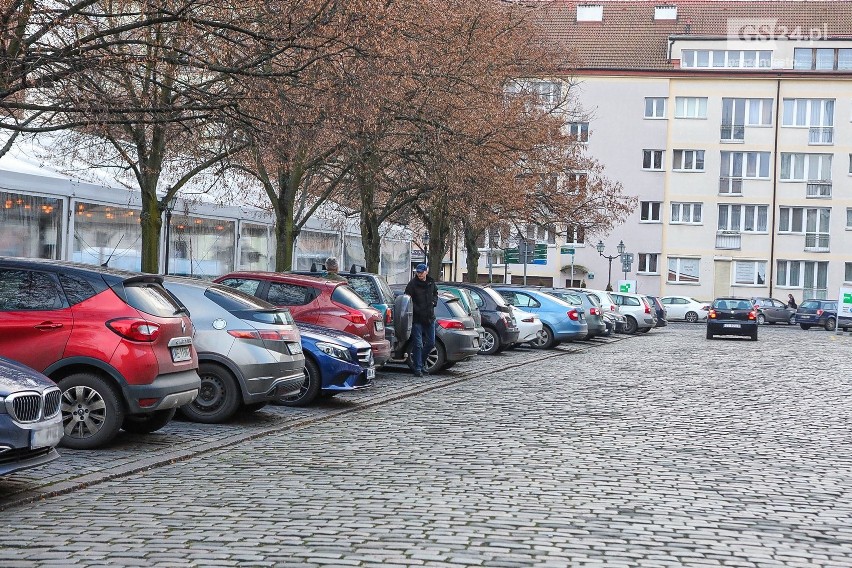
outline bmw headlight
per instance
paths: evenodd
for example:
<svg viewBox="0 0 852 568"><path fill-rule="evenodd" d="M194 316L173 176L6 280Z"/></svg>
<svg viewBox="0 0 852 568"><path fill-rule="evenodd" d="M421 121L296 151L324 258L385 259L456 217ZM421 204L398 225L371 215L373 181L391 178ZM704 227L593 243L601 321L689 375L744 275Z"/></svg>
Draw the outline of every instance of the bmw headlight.
<svg viewBox="0 0 852 568"><path fill-rule="evenodd" d="M348 349L338 344L323 342L317 342L316 347L321 351L335 358L345 361L352 361L351 355Z"/></svg>

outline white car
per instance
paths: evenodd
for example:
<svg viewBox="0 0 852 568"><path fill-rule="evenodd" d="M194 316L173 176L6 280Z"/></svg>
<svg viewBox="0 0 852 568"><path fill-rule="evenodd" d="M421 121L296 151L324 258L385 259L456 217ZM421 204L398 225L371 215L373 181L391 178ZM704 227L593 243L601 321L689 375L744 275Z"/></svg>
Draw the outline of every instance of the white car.
<svg viewBox="0 0 852 568"><path fill-rule="evenodd" d="M709 304L705 302L700 302L692 297L682 296L665 296L660 299L666 309L669 320L683 320L692 323L707 319L709 308Z"/></svg>
<svg viewBox="0 0 852 568"><path fill-rule="evenodd" d="M537 315L524 311L514 306L512 306L513 312L516 323L519 329L519 334L518 343L525 343L536 340L542 332L543 328L543 324Z"/></svg>

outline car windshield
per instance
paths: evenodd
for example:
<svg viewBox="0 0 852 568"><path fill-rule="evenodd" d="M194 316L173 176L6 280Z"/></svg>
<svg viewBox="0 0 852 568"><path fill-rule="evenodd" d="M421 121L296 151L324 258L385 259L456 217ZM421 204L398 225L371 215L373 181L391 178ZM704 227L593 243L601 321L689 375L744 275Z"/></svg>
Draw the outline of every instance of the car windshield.
<svg viewBox="0 0 852 568"><path fill-rule="evenodd" d="M335 288L331 296L332 301L352 308L359 309L369 308L370 306L365 302L363 298L356 293L349 285L340 285Z"/></svg>

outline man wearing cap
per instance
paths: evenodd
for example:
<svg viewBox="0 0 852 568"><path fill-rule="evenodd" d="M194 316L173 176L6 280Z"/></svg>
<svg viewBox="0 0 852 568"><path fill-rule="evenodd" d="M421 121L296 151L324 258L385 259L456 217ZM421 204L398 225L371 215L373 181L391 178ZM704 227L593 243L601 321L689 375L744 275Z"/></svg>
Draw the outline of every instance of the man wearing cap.
<svg viewBox="0 0 852 568"><path fill-rule="evenodd" d="M332 257L328 257L325 262L325 267L327 272L326 279L336 281L346 281L346 278L339 274L339 269L337 260Z"/></svg>
<svg viewBox="0 0 852 568"><path fill-rule="evenodd" d="M415 275L406 286L405 293L412 298L413 313L411 364L414 370L414 376L421 377L426 372L425 361L435 344L435 307L438 301L437 288L435 282L428 274L428 268L426 264L420 263L415 268Z"/></svg>

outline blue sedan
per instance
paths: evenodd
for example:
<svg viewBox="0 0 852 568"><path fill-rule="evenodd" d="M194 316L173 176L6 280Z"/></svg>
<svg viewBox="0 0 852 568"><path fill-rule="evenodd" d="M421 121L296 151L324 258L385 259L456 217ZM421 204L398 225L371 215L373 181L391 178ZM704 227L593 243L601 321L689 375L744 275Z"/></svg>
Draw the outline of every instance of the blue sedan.
<svg viewBox="0 0 852 568"><path fill-rule="evenodd" d="M492 286L511 305L538 316L543 325L542 333L534 341L528 342L532 347L543 349L554 347L563 341L582 339L588 335L588 327L585 316L585 310L581 307L572 305L553 296L533 289L504 286Z"/></svg>
<svg viewBox="0 0 852 568"><path fill-rule="evenodd" d="M344 332L320 326L298 323L302 348L305 355L305 380L298 394L279 399L280 404L288 406L305 406L310 404L320 395L328 397L343 392L361 389L371 386L376 372L370 344L357 336Z"/></svg>

